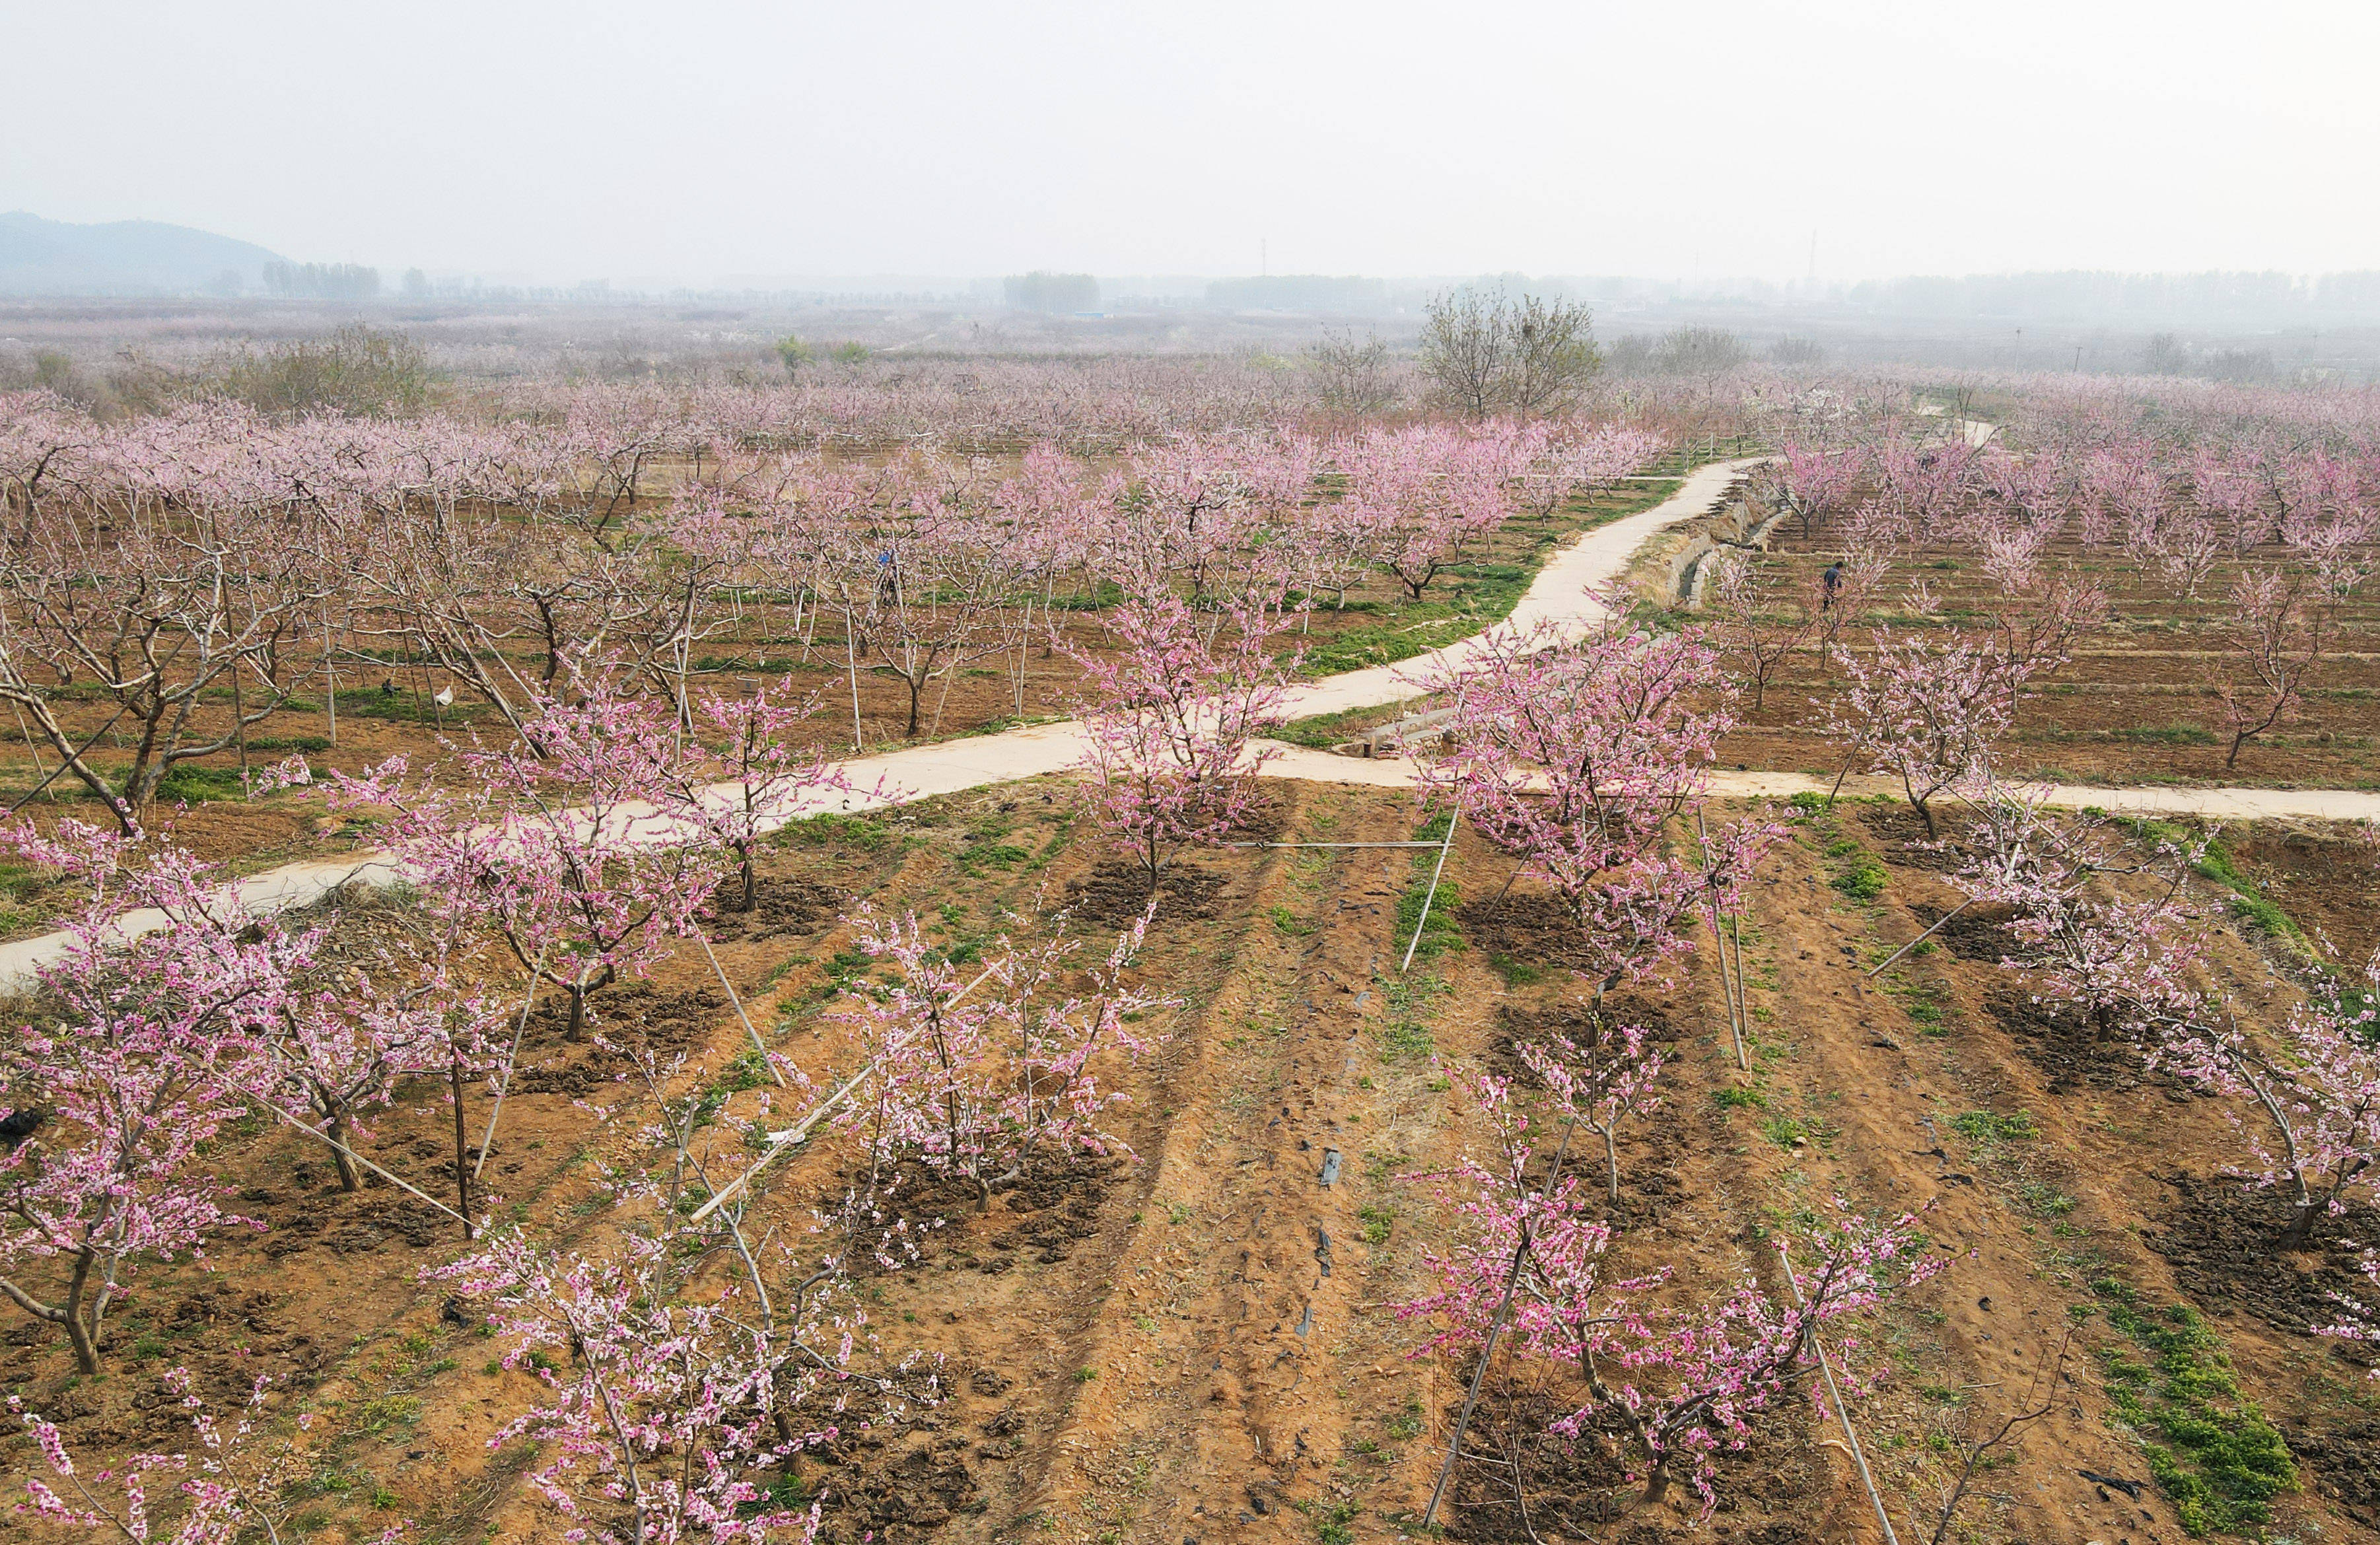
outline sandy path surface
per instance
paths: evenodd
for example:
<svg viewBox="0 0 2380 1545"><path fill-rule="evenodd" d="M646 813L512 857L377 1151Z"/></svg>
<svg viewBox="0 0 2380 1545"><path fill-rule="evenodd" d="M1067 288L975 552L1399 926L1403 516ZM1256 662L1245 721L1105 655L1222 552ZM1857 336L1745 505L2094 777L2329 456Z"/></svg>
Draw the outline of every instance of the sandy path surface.
<svg viewBox="0 0 2380 1545"><path fill-rule="evenodd" d="M1574 635L1607 611L1588 592L1615 579L1646 541L1669 526L1712 512L1756 458L1714 464L1694 472L1669 501L1588 532L1553 554L1505 622L1479 634L1398 664L1344 673L1293 689L1286 697L1292 718L1390 705L1422 694L1420 682L1470 660L1497 632L1551 622ZM1060 772L1077 763L1084 742L1080 723L1066 721L907 748L844 764L853 787L871 792L822 799L786 811L785 821L832 811L856 811ZM2380 793L2334 790L2107 788L2058 785L2049 794L2052 803L2131 814L2183 815L2228 819L2290 818L2380 821ZM388 884L402 876L387 854L365 852L343 858L301 860L241 880L235 888L239 904L258 915L307 903L347 883ZM1411 787L1415 770L1408 760L1354 758L1268 742L1276 757L1265 769L1267 776L1359 786ZM1826 782L1791 772L1716 773L1712 791L1724 797L1786 796L1827 788ZM69 948L72 935L60 932L0 945L0 983L19 982ZM669 841L675 834L666 818L631 815L640 836ZM135 911L120 921L122 931L134 936L164 925L164 915ZM1883 783L1852 779L1847 792L1889 791Z"/></svg>

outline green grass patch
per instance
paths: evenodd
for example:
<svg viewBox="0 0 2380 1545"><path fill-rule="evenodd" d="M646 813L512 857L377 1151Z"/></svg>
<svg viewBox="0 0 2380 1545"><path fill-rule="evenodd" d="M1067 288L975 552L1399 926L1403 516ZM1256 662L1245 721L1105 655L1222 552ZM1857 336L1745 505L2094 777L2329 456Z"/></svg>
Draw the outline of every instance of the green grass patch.
<svg viewBox="0 0 2380 1545"><path fill-rule="evenodd" d="M1314 1522L1318 1545L1353 1545L1355 1537L1351 1525L1360 1513L1359 1505L1350 1500L1326 1503L1317 1499L1295 1503Z"/></svg>
<svg viewBox="0 0 2380 1545"><path fill-rule="evenodd" d="M1546 968L1519 960L1505 951L1492 951L1488 962L1502 977L1508 989L1535 985L1546 979Z"/></svg>
<svg viewBox="0 0 2380 1545"><path fill-rule="evenodd" d="M2283 910L2265 897L2260 885L2239 868L2235 860L2219 841L2210 841L2192 864L2193 875L2231 890L2225 906L2233 918L2270 936L2310 950L2311 947L2301 930ZM2197 839L2180 825L2135 817L2123 823L2137 839L2153 844L2171 844L2186 851Z"/></svg>
<svg viewBox="0 0 2380 1545"><path fill-rule="evenodd" d="M195 804L218 800L236 800L244 798L246 791L237 768L204 767L185 761L169 767L156 785L156 796L162 802Z"/></svg>
<svg viewBox="0 0 2380 1545"><path fill-rule="evenodd" d="M2041 1135L2028 1111L2021 1109L2010 1116L1981 1110L1968 1111L1954 1117L1951 1123L1953 1129L1973 1141L2000 1143L2034 1140Z"/></svg>
<svg viewBox="0 0 2380 1545"><path fill-rule="evenodd" d="M1026 862L1032 856L1026 849L1014 844L994 840L978 842L962 851L955 859L956 866L970 877L982 878L988 871L1005 871Z"/></svg>
<svg viewBox="0 0 2380 1545"><path fill-rule="evenodd" d="M1310 716L1290 721L1274 732L1274 739L1313 749L1327 750L1355 739L1364 732L1393 719L1416 706L1411 702L1366 706L1330 714Z"/></svg>
<svg viewBox="0 0 2380 1545"><path fill-rule="evenodd" d="M1761 1122L1764 1136L1776 1146L1790 1151L1797 1142L1816 1144L1822 1149L1830 1150L1832 1141L1840 1129L1821 1120L1798 1118L1772 1113Z"/></svg>
<svg viewBox="0 0 2380 1545"><path fill-rule="evenodd" d="M1276 903L1269 908L1267 916L1273 925L1281 934L1295 937L1308 936L1315 932L1315 925L1298 918L1291 909L1283 904Z"/></svg>
<svg viewBox="0 0 2380 1545"><path fill-rule="evenodd" d="M377 1436L394 1427L410 1425L418 1420L421 1413L421 1401L417 1397L407 1395L386 1395L369 1401L358 1410L355 1419L355 1430L368 1435Z"/></svg>
<svg viewBox="0 0 2380 1545"><path fill-rule="evenodd" d="M2297 1487L2296 1466L2283 1438L2255 1405L2242 1397L2219 1339L2192 1307L2180 1302L2161 1310L2145 1310L2127 1285L2105 1278L2093 1285L2113 1326L2131 1343L2098 1350L2118 1416L2142 1435L2149 1471L2174 1503L2183 1527L2192 1536L2235 1532L2269 1522L2271 1499Z"/></svg>
<svg viewBox="0 0 2380 1545"><path fill-rule="evenodd" d="M1712 1098L1715 1104L1727 1109L1766 1109L1768 1103L1760 1090L1731 1085L1722 1085L1713 1090Z"/></svg>
<svg viewBox="0 0 2380 1545"><path fill-rule="evenodd" d="M1436 1049L1429 1021L1433 1015L1435 1000L1451 990L1448 982L1433 974L1386 976L1379 980L1389 1008L1382 1029L1381 1056L1392 1063L1416 1063L1427 1060Z"/></svg>
<svg viewBox="0 0 2380 1545"><path fill-rule="evenodd" d="M1832 883L1835 889L1847 898L1861 902L1875 901L1889 884L1889 874L1883 864L1873 857L1863 854L1838 874Z"/></svg>

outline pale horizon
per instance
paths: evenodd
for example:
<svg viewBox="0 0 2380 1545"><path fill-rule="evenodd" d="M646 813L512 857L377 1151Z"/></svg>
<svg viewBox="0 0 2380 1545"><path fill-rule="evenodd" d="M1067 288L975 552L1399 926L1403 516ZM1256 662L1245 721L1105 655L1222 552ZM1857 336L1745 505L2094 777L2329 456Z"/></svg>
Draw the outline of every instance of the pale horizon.
<svg viewBox="0 0 2380 1545"><path fill-rule="evenodd" d="M2060 271L2335 272L2380 268L2380 209L2356 193L2380 143L2380 113L2357 77L2380 49L2380 17L2360 7L2297 3L2262 10L2020 4L1978 17L1865 3L1806 10L1744 0L1673 11L1508 5L1470 9L1460 30L1421 6L1223 5L1167 13L1054 4L1010 14L941 4L892 11L721 3L657 12L614 4L476 8L439 1L357 18L275 4L37 8L12 21L25 57L106 59L103 92L82 69L29 72L0 160L0 206L77 223L154 219L256 243L290 258L542 284L713 284L730 276L973 276L1046 269L1112 275L1629 275L1667 282L1880 278Z"/></svg>

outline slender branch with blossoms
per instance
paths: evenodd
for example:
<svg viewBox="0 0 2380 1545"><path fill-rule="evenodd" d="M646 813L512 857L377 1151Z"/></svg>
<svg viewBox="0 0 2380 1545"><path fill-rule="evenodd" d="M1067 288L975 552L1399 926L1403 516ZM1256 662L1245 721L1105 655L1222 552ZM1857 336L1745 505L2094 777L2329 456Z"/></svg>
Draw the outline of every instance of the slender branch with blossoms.
<svg viewBox="0 0 2380 1545"><path fill-rule="evenodd" d="M138 1452L121 1464L84 1472L55 1423L24 1409L17 1395L6 1402L35 1438L53 1479L27 1481L30 1502L18 1509L42 1522L134 1545L232 1545L237 1540L259 1538L274 1545L299 1538L290 1524L307 1496L300 1484L311 1470L309 1455L264 1426L269 1380L259 1375L243 1407L227 1422L195 1394L189 1371L178 1366L164 1374L162 1382L188 1416L197 1446L182 1453ZM376 1545L394 1545L407 1531L401 1523L373 1537ZM179 1511L160 1507L162 1483L180 1501ZM300 1431L311 1426L309 1415L295 1418Z"/></svg>
<svg viewBox="0 0 2380 1545"><path fill-rule="evenodd" d="M850 1392L844 1375L863 1324L827 1281L809 1286L803 1302L783 1308L778 1327L744 1320L735 1290L683 1298L666 1241L627 1237L617 1256L561 1255L508 1233L468 1259L424 1274L487 1305L488 1321L504 1345L504 1367L532 1370L546 1388L543 1401L490 1439L491 1451L521 1438L540 1445L531 1484L567 1523L567 1537L599 1545L658 1545L816 1537L821 1502L799 1510L774 1500L797 1454L832 1441Z"/></svg>
<svg viewBox="0 0 2380 1545"><path fill-rule="evenodd" d="M1120 646L1112 656L1091 656L1060 641L1084 674L1090 692L1082 706L1087 741L1081 765L1092 815L1143 871L1152 894L1165 867L1188 847L1216 845L1262 804L1254 777L1274 754L1251 750L1251 740L1281 721L1286 672L1295 665L1274 658L1273 646L1289 624L1281 606L1236 600L1223 607L1220 634L1203 627L1186 601L1167 596L1125 601L1107 621Z"/></svg>
<svg viewBox="0 0 2380 1545"><path fill-rule="evenodd" d="M2222 1092L2248 1095L2269 1119L2271 1141L2260 1127L2231 1117L2255 1157L2256 1167L2239 1170L2255 1188L2282 1189L2290 1212L2279 1239L2283 1249L2305 1249L2317 1218L2345 1214L2351 1195L2380 1202L2380 1048L2374 1045L2374 1026L2380 1023L2380 974L2369 974L2352 990L2330 984L2326 993L2293 1006L2275 1052L2264 1053L2230 1020L2171 1038L2159 1059L2192 1080Z"/></svg>
<svg viewBox="0 0 2380 1545"><path fill-rule="evenodd" d="M898 977L884 990L863 996L853 1013L872 1072L868 1092L844 1118L867 1135L872 1176L905 1157L968 1182L986 1209L993 1193L1017 1182L1034 1163L1129 1150L1121 1138L1100 1126L1102 1116L1125 1098L1101 1083L1094 1061L1111 1055L1135 1061L1150 1044L1136 1021L1180 1000L1129 986L1123 979L1143 945L1150 912L1145 912L1087 973L1087 991L1065 990L1077 946L1061 931L1037 946L1000 939L975 981L963 984L955 968L930 945L914 914L889 921L864 914L857 922L856 945L896 969Z"/></svg>
<svg viewBox="0 0 2380 1545"><path fill-rule="evenodd" d="M1999 589L1987 604L2010 724L2016 723L2024 685L2047 680L2070 664L2083 640L2107 625L2112 613L2105 586L2067 564L2045 574L2034 565L2001 575Z"/></svg>
<svg viewBox="0 0 2380 1545"><path fill-rule="evenodd" d="M259 1055L248 1081L256 1098L289 1107L310 1129L317 1127L330 1147L341 1190L353 1193L362 1185L353 1145L370 1135L365 1124L368 1110L392 1104L399 1081L417 1073L446 1069L455 1059L450 1043L455 1007L434 971L419 991L386 991L363 969L333 970L320 984L294 985L277 1015L259 1034Z"/></svg>
<svg viewBox="0 0 2380 1545"><path fill-rule="evenodd" d="M238 1097L260 1043L285 1010L293 973L316 948L317 932L289 933L272 921L254 925L227 902L216 872L176 848L154 849L70 821L47 838L18 826L0 833L9 850L71 873L88 895L63 955L39 969L41 1013L0 1051L1 1085L30 1094L47 1117L0 1161L0 1291L25 1311L65 1331L81 1372L98 1373L104 1319L141 1261L198 1253L205 1234L223 1225L247 1222L221 1211L222 1186L195 1171L205 1143L240 1112ZM166 926L129 938L118 923L129 909L149 905L165 911Z"/></svg>
<svg viewBox="0 0 2380 1545"><path fill-rule="evenodd" d="M2240 667L2238 675L2217 687L2231 737L2226 759L2227 769L2235 766L2241 750L2249 742L2301 714L2305 694L2320 671L2334 622L2330 610L2309 594L2304 573L2265 569L2241 573L2230 591L2231 615L2228 630Z"/></svg>
<svg viewBox="0 0 2380 1545"><path fill-rule="evenodd" d="M1779 1239L1779 1270L1794 1273L1793 1290L1780 1299L1748 1273L1730 1294L1711 1303L1662 1308L1645 1298L1670 1273L1607 1284L1601 1273L1609 1234L1560 1168L1574 1115L1555 1106L1565 1137L1545 1169L1535 1119L1515 1097L1511 1081L1484 1072L1466 1080L1497 1141L1491 1158L1467 1157L1451 1170L1411 1177L1438 1182L1470 1225L1447 1254L1424 1258L1438 1277L1438 1291L1398 1306L1399 1318L1435 1318L1442 1327L1418 1352L1477 1353L1471 1399L1504 1336L1516 1359L1572 1374L1585 1398L1548 1430L1571 1441L1609 1421L1624 1434L1645 1503L1658 1503L1680 1479L1694 1489L1706 1518L1716 1503L1714 1454L1743 1446L1756 1418L1790 1395L1816 1360L1819 1329L1933 1276L1942 1262L1920 1254L1914 1215L1880 1222L1863 1219L1837 1201L1838 1221L1800 1243L1799 1262ZM1470 1413L1467 1400L1454 1442Z"/></svg>
<svg viewBox="0 0 2380 1545"><path fill-rule="evenodd" d="M1798 521L1804 542L1814 540L1816 525L1842 504L1862 471L1862 457L1856 450L1825 448L1789 441L1767 479L1768 490L1777 506Z"/></svg>
<svg viewBox="0 0 2380 1545"><path fill-rule="evenodd" d="M2313 1334L2380 1346L2380 1249L2366 1249L2358 1263L2358 1268L2370 1285L2363 1298L2347 1293L2332 1293L2331 1298L2344 1313L2346 1318L2332 1323L2309 1327ZM2367 1377L2380 1382L2380 1364L2374 1364Z"/></svg>
<svg viewBox="0 0 2380 1545"><path fill-rule="evenodd" d="M1334 460L1346 481L1342 498L1375 533L1379 563L1418 601L1434 580L1459 558L1465 546L1491 536L1512 515L1513 504L1495 436L1469 436L1442 425L1375 430L1335 448Z"/></svg>
<svg viewBox="0 0 2380 1545"><path fill-rule="evenodd" d="M1414 1355L1439 1352L1466 1356L1484 1347L1500 1322L1518 1356L1526 1360L1559 1362L1577 1358L1579 1346L1600 1327L1617 1322L1616 1296L1646 1290L1668 1279L1666 1270L1645 1278L1606 1285L1599 1278L1611 1228L1596 1212L1576 1177L1562 1174L1567 1141L1545 1148L1546 1129L1569 1125L1569 1117L1541 1117L1515 1094L1512 1080L1475 1071L1461 1080L1492 1135L1493 1151L1484 1157L1467 1154L1448 1169L1403 1177L1436 1188L1439 1201L1467 1221L1444 1254L1425 1250L1424 1262L1438 1277L1437 1291L1394 1306L1399 1319L1436 1319L1441 1325Z"/></svg>
<svg viewBox="0 0 2380 1545"><path fill-rule="evenodd" d="M1851 682L1844 697L1831 710L1828 730L1852 747L1848 765L1864 761L1867 770L1897 778L1912 810L1924 820L1929 838L1938 834L1932 800L1967 779L2010 726L2010 705L2023 668L2010 669L1983 647L1961 642L1939 644L1916 634L1901 636L1882 629L1871 652L1837 651Z"/></svg>
<svg viewBox="0 0 2380 1545"><path fill-rule="evenodd" d="M738 893L735 910L748 912L756 903L758 885L754 849L763 836L826 792L852 793L850 777L818 752L802 750L795 736L817 714L822 694L799 692L789 676L745 694L700 694L692 701L697 749L694 755L671 759L659 766L665 807L685 817L727 851L735 863Z"/></svg>
<svg viewBox="0 0 2380 1545"><path fill-rule="evenodd" d="M1516 1054L1547 1091L1552 1108L1566 1118L1574 1119L1602 1140L1606 1159L1608 1204L1616 1209L1621 1199L1617 1130L1625 1118L1652 1111L1659 1103L1651 1089L1665 1062L1658 1049L1648 1045L1642 1026L1597 1026L1599 1033L1584 1044L1562 1035L1518 1044Z"/></svg>
<svg viewBox="0 0 2380 1545"><path fill-rule="evenodd" d="M1985 762L1969 769L1960 794L1975 817L1966 861L1948 877L1978 903L2007 905L2014 913L2008 929L2016 947L2002 960L2010 969L2026 972L2049 999L2075 1004L2103 1039L2122 1034L2153 1046L2191 1034L2207 1022L2208 998L2192 979L2204 951L2198 926L2203 916L2183 886L2204 844L2161 844L2145 859L2113 841L2103 820L2089 815L2057 823L2045 814L2046 791L2018 789L1993 776Z"/></svg>
<svg viewBox="0 0 2380 1545"><path fill-rule="evenodd" d="M679 938L691 936L719 879L718 851L672 819L659 803L686 783L674 734L651 706L587 677L578 677L580 702L544 701L525 719L523 741L494 751L475 747L461 754L462 785L409 781L402 755L358 778L339 777L334 807L370 806L389 811L389 843L434 915L490 926L524 970L568 995L567 1038L587 1039L589 996L626 974L642 974Z"/></svg>
<svg viewBox="0 0 2380 1545"><path fill-rule="evenodd" d="M1770 583L1769 573L1752 552L1730 550L1712 555L1705 610L1710 619L1709 636L1725 657L1740 660L1753 686L1753 709L1765 707L1765 693L1776 672L1791 656L1806 646L1822 622L1822 616L1799 597L1788 597Z"/></svg>
<svg viewBox="0 0 2380 1545"><path fill-rule="evenodd" d="M1945 1262L1920 1251L1922 1236L1914 1213L1877 1222L1859 1217L1838 1199L1836 1222L1800 1242L1798 1265L1789 1237L1777 1238L1778 1271L1792 1275L1795 1291L1780 1299L1748 1273L1732 1293L1714 1305L1633 1313L1582 1348L1589 1400L1552 1426L1555 1431L1576 1438L1606 1415L1616 1418L1636 1452L1645 1503L1658 1503L1680 1479L1701 1499L1704 1520L1717 1505L1715 1454L1745 1446L1755 1418L1791 1397L1817 1361L1817 1338L1824 1328L1930 1279ZM1650 1388L1636 1383L1637 1376L1657 1370ZM1815 1384L1807 1392L1824 1417Z"/></svg>

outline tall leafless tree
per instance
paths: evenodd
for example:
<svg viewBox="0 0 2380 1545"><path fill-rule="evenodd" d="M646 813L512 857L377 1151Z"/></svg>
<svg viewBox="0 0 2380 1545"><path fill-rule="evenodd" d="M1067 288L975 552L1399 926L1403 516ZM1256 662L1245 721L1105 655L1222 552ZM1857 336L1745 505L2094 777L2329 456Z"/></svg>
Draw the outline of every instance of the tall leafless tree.
<svg viewBox="0 0 2380 1545"><path fill-rule="evenodd" d="M1318 397L1326 412L1350 418L1363 418L1381 413L1395 405L1402 395L1392 370L1388 346L1373 332L1358 344L1352 330L1326 331L1322 339L1307 347L1307 366L1313 376Z"/></svg>
<svg viewBox="0 0 2380 1545"><path fill-rule="evenodd" d="M1505 412L1523 417L1558 413L1571 404L1602 364L1592 337L1592 310L1583 305L1524 295L1517 302L1500 294L1467 289L1442 294L1431 301L1422 338L1421 367L1439 404L1475 420Z"/></svg>

